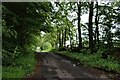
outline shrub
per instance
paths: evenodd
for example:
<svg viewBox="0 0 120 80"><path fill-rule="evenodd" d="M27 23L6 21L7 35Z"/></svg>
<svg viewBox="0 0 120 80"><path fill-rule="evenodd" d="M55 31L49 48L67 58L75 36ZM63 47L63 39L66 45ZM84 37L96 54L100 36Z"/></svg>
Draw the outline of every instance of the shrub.
<svg viewBox="0 0 120 80"><path fill-rule="evenodd" d="M23 78L23 77L25 74L24 68L23 70L21 67L3 67L2 72L3 72L2 75L3 78Z"/></svg>
<svg viewBox="0 0 120 80"><path fill-rule="evenodd" d="M62 47L58 49L60 50L58 51L67 51L66 47Z"/></svg>
<svg viewBox="0 0 120 80"><path fill-rule="evenodd" d="M27 75L31 74L35 68L35 57L34 59L35 54L31 53L30 53L26 56L22 56L18 58L14 61L15 65L9 66L4 67L4 65L2 69L3 71L3 78L22 78L26 76Z"/></svg>

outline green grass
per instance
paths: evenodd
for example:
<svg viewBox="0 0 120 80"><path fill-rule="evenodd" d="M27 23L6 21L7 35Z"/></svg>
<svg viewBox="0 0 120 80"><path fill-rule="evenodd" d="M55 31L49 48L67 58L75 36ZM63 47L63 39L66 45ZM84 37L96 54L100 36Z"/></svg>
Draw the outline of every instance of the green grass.
<svg viewBox="0 0 120 80"><path fill-rule="evenodd" d="M24 69L23 69L19 67L4 67L3 70L2 77L5 78L23 78L25 76L25 72Z"/></svg>
<svg viewBox="0 0 120 80"><path fill-rule="evenodd" d="M0 80L2 77L2 66L0 66Z"/></svg>
<svg viewBox="0 0 120 80"><path fill-rule="evenodd" d="M80 63L81 63L87 66L94 67L106 70L107 71L113 71L117 73L120 73L120 64L118 63L119 62L111 58L106 59L102 59L101 56L101 54L87 54L79 53L75 53L64 51L60 52L59 54L69 57L74 60L74 59L80 61Z"/></svg>
<svg viewBox="0 0 120 80"><path fill-rule="evenodd" d="M35 61L34 54L32 53L30 54L29 54L26 56L21 57L15 60L17 61L13 62L16 64L14 66L10 66L4 67L3 65L2 70L2 77L5 78L23 78L27 76L25 75L29 75L34 71L35 67Z"/></svg>

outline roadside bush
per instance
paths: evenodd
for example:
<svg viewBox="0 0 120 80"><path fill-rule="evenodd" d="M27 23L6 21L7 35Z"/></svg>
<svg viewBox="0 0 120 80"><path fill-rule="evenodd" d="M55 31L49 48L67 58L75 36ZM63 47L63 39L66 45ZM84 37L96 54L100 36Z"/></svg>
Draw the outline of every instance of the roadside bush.
<svg viewBox="0 0 120 80"><path fill-rule="evenodd" d="M27 56L20 57L19 59L16 59L17 65L22 67L25 71L25 74L31 73L31 71L33 71L35 67L35 57L34 59L35 54L32 53Z"/></svg>
<svg viewBox="0 0 120 80"><path fill-rule="evenodd" d="M57 48L51 50L48 52L58 52L59 50L60 49L55 49Z"/></svg>
<svg viewBox="0 0 120 80"><path fill-rule="evenodd" d="M62 47L58 49L60 50L58 51L66 51L68 50L64 47Z"/></svg>
<svg viewBox="0 0 120 80"><path fill-rule="evenodd" d="M23 78L23 77L25 74L25 72L23 68L21 67L3 67L2 70L2 78Z"/></svg>
<svg viewBox="0 0 120 80"><path fill-rule="evenodd" d="M34 59L35 54L34 53L30 53L26 56L22 56L18 58L14 61L15 65L7 66L3 66L2 70L3 74L2 77L5 78L23 78L27 75L31 74L35 68L35 57Z"/></svg>
<svg viewBox="0 0 120 80"><path fill-rule="evenodd" d="M86 54L90 54L90 49L82 49L81 52L82 53Z"/></svg>

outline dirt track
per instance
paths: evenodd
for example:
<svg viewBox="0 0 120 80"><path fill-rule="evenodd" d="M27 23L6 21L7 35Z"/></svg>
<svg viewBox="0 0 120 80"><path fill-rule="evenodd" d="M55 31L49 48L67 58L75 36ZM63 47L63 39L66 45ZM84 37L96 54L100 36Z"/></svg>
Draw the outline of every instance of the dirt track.
<svg viewBox="0 0 120 80"><path fill-rule="evenodd" d="M56 54L51 53L47 53L49 54L46 54L45 60L44 58L41 64L41 61L38 57L38 62L36 67L37 67L35 71L35 74L31 77L35 78L30 80L37 80L35 79L40 80L111 80L109 79L104 75L102 74L98 76L95 72L96 71L92 71L81 65L77 66L76 66L78 63L77 64L71 61ZM42 54L44 54L43 51Z"/></svg>

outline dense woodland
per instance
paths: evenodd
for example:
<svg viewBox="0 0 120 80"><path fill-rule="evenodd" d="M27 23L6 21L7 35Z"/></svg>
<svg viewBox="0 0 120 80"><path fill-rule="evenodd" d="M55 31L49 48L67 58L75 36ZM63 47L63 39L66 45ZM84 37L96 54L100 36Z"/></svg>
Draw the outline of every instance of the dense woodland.
<svg viewBox="0 0 120 80"><path fill-rule="evenodd" d="M34 53L38 46L39 48L40 46L40 51L64 51L64 56L68 56L75 59L80 59L81 63L85 64L89 66L101 68L109 71L113 71L117 73L120 73L120 3L119 1L117 2L105 2L101 3L95 2L44 2L13 2L7 3L9 2L3 2L2 5L2 57L3 73L3 77L22 77L31 73L34 69L35 62ZM84 20L81 18L88 19L86 22L81 21ZM87 16L82 16L84 15L89 15Z"/></svg>

